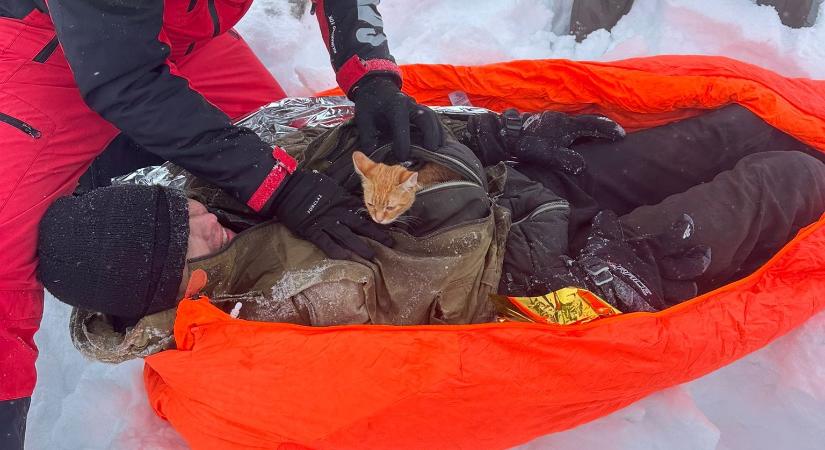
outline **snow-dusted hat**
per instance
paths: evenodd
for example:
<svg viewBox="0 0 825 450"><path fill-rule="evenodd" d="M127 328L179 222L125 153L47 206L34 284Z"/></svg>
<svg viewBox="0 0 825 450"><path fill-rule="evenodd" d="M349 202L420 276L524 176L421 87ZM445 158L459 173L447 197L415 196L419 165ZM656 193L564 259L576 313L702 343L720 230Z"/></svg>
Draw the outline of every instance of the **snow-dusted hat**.
<svg viewBox="0 0 825 450"><path fill-rule="evenodd" d="M38 278L51 293L60 300L73 306L110 315L124 319L137 319L175 306L185 260L188 238L188 210L186 197L179 191L156 186L123 185L98 189L81 196L60 198L49 207L40 224L38 248L39 263Z"/></svg>

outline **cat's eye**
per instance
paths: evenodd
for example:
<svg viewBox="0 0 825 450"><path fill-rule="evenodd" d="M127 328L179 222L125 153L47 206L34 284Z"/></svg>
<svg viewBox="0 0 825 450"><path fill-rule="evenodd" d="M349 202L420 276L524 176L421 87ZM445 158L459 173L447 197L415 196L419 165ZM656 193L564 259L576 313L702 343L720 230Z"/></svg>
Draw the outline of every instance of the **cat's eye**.
<svg viewBox="0 0 825 450"><path fill-rule="evenodd" d="M390 205L385 208L385 209L389 211L391 211L396 209L399 207Z"/></svg>
<svg viewBox="0 0 825 450"><path fill-rule="evenodd" d="M372 203L368 202L366 204L367 206L372 208L372 207L376 206Z"/></svg>

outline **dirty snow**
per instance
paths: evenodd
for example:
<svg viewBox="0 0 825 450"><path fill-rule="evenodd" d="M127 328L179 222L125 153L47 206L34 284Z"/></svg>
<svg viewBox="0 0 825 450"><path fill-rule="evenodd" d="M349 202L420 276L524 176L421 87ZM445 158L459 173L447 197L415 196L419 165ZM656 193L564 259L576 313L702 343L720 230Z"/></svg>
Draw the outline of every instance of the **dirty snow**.
<svg viewBox="0 0 825 450"><path fill-rule="evenodd" d="M598 31L580 44L561 33L569 19L570 0L393 0L381 4L393 53L400 62L478 64L520 58L561 58L608 60L667 53L720 54L764 66L789 76L825 78L825 20L818 20L813 28L792 30L782 26L773 8L756 5L748 0L637 0L633 10L611 32ZM798 329L757 353L692 383L660 392L609 416L573 430L536 439L523 447L529 449L773 449L778 448L821 449L825 440L825 315L820 314ZM112 366L85 361L70 345L67 328L68 309L48 297L42 332L36 338L42 352L38 364L40 377L30 414L28 449L181 449L187 447L171 427L153 414L143 392L140 361ZM292 18L285 0L258 0L239 28L291 95L305 95L334 84L314 17Z"/></svg>

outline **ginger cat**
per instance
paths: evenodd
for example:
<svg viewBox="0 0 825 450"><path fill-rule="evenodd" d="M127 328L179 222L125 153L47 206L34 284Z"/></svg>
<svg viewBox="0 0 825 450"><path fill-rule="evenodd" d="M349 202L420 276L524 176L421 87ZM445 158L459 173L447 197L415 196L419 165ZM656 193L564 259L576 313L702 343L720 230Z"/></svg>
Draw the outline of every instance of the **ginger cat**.
<svg viewBox="0 0 825 450"><path fill-rule="evenodd" d="M352 155L355 170L361 178L364 195L364 203L372 219L379 224L389 224L395 221L413 205L417 192L423 188L438 183L462 179L459 175L447 168L438 164L428 162L417 172L409 170L400 165L388 165L373 161L361 151L354 151Z"/></svg>

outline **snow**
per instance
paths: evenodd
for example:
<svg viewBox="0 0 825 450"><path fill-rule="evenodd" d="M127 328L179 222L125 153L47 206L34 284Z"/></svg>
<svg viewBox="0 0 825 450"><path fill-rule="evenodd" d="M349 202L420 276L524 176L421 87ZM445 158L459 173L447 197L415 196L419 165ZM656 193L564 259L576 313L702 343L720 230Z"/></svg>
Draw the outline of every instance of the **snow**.
<svg viewBox="0 0 825 450"><path fill-rule="evenodd" d="M479 64L521 58L560 58L608 60L667 53L725 55L763 66L789 76L825 78L825 19L818 20L814 27L796 30L782 26L774 9L744 0L637 0L633 9L611 32L597 31L580 44L564 34L571 0L395 0L381 5L391 48L400 63L424 62L431 63ZM777 448L820 449L825 441L825 314L820 314L798 329L752 355L693 382L657 393L613 414L572 430L543 437L522 446L526 449L773 449ZM73 349L68 336L68 308L48 296L42 330L36 337L42 353L38 361L39 379L30 414L27 449L183 449L187 445L167 423L155 416L148 405L142 383L142 363L137 361L114 366L86 361ZM289 15L289 4L283 0L257 0L239 29L290 95L306 95L335 83L314 17L306 15L300 21Z"/></svg>

